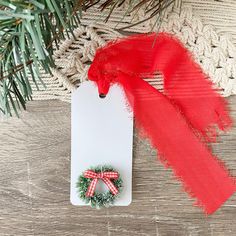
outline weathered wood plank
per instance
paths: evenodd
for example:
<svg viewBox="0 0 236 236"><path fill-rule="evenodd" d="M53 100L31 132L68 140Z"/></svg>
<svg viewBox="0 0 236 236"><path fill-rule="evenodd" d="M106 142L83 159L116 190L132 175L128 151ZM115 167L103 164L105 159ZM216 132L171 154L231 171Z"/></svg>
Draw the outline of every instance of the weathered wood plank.
<svg viewBox="0 0 236 236"><path fill-rule="evenodd" d="M201 210L192 206L193 202L181 188L180 184L172 175L170 170L166 170L156 159L156 152L152 149L147 141L139 138L136 131L134 139L133 184L133 203L127 207L117 207L101 210L95 210L88 207L74 207L69 203L70 159L70 105L59 101L37 101L28 104L28 110L22 114L21 119L11 118L1 123L0 133L1 147L0 170L0 235L56 235L60 236L71 235L110 235L114 236L131 235L158 235L162 236L183 235L233 235L236 231L236 194L217 212L213 216L206 217L202 214ZM214 147L214 151L226 164L236 177L236 125L229 133L223 134L221 139ZM236 97L231 97L229 101L233 116L236 121Z"/></svg>

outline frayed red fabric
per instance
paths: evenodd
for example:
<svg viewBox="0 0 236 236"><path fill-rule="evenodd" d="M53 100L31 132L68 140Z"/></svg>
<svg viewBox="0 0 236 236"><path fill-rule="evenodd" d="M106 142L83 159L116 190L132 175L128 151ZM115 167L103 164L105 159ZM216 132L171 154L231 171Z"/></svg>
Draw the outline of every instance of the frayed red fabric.
<svg viewBox="0 0 236 236"><path fill-rule="evenodd" d="M189 52L176 38L166 33L152 33L133 36L108 43L105 47L98 49L92 64L89 69L88 75L89 79L97 82L99 94L108 94L109 86L114 83L121 85L133 110L137 126L144 136L149 138L152 144L158 151L159 155L166 165L171 167L176 177L182 181L187 192L198 200L196 204L201 206L207 214L211 214L219 208L236 190L235 180L229 174L225 167L216 159L205 143L214 141L218 133L218 129L225 130L232 126L232 121L228 113L226 102L213 87L213 86ZM164 85L163 94L146 82L144 78L154 78L157 72L162 74Z"/></svg>

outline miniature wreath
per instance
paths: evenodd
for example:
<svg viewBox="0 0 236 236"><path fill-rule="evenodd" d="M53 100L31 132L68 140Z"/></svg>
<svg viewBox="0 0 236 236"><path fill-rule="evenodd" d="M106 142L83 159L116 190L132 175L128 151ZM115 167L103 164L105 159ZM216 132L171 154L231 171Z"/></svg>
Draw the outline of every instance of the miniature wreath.
<svg viewBox="0 0 236 236"><path fill-rule="evenodd" d="M79 176L78 181L76 186L78 190L79 196L85 203L89 203L92 207L97 208L107 207L112 206L119 195L121 191L123 186L123 182L119 174L115 169L110 166L96 166L98 167L91 168L88 170L84 171L82 175ZM96 192L95 190L97 183L100 179L101 180L105 183L109 190L110 191L104 192Z"/></svg>

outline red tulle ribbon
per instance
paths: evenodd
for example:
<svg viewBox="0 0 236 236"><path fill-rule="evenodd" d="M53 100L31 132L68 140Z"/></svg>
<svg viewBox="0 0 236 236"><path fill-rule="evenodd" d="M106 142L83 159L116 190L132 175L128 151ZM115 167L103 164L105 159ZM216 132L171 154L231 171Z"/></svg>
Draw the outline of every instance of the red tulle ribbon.
<svg viewBox="0 0 236 236"><path fill-rule="evenodd" d="M187 192L197 199L197 205L201 205L207 214L211 214L221 206L236 190L235 182L221 162L220 163L207 147L206 142L214 141L217 135L217 127L223 131L231 126L232 122L228 114L225 100L213 89L212 84L188 51L177 39L166 33L157 34L153 33L133 36L109 43L104 47L97 50L94 60L89 70L88 75L90 80L96 81L100 95L102 96L108 93L110 84L117 83L123 87L129 103L133 110L137 126L150 140L152 144L158 151L162 161L173 169L174 174L182 181ZM164 91L160 92L146 82L144 78L154 78L157 72L162 74L164 85Z"/></svg>
<svg viewBox="0 0 236 236"><path fill-rule="evenodd" d="M84 176L85 178L89 178L93 179L90 184L86 193L87 198L88 197L92 197L94 194L97 183L100 178L106 185L113 195L114 195L118 194L118 190L115 186L110 179L117 179L119 176L118 172L103 172L97 173L91 170L88 170L84 172Z"/></svg>

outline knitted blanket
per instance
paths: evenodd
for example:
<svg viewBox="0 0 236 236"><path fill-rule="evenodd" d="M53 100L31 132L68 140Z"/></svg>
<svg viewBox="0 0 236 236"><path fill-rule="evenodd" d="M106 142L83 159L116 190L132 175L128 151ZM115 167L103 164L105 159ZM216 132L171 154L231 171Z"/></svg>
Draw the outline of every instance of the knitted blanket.
<svg viewBox="0 0 236 236"><path fill-rule="evenodd" d="M236 8L234 0L226 0L217 2L210 0L176 0L174 5L170 6L158 17L163 21L159 27L156 23L157 19L156 17L130 28L128 26L134 22L140 21L145 17L144 12L140 11L136 14L130 15L125 15L125 9L115 10L109 19L108 23L104 24L104 17L94 8L90 8L83 16L81 26L74 31L75 38L72 36L61 42L59 49L55 51L54 55L56 66L52 71L53 76L42 72L42 76L45 86L41 85L38 90L33 83L32 86L34 91L33 100L59 99L70 103L70 96L72 91L78 87L81 82L87 80L87 71L97 48L104 45L107 41L123 36L117 29L122 28L122 33L135 33L155 31L165 31L176 35L194 55L195 59L201 66L205 72L217 87L221 89L221 93L225 96L229 96L236 93L236 26ZM154 80L148 81L159 89L162 87L162 79L158 77Z"/></svg>

